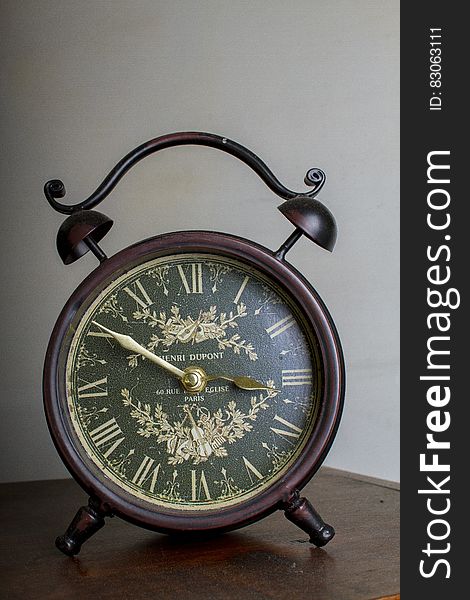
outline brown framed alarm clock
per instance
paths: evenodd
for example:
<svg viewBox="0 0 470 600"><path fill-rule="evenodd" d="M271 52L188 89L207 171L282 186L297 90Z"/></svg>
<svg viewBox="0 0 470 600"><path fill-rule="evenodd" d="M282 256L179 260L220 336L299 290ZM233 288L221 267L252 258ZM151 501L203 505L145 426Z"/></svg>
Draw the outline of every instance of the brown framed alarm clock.
<svg viewBox="0 0 470 600"><path fill-rule="evenodd" d="M326 250L333 250L337 229L330 211L314 197L326 180L321 169L310 169L305 180L313 189L300 195L282 186L263 162L246 148L228 139L208 133L186 132L158 137L136 148L120 161L90 198L73 206L60 203L66 189L58 179L45 184L46 198L57 211L69 215L57 234L58 253L67 265L91 249L101 263L77 288L58 317L47 351L43 384L46 417L54 444L69 471L90 497L88 506L81 507L64 535L57 537L56 546L69 556L79 553L82 543L104 525L105 516L116 515L145 528L166 533L227 531L247 525L278 509L310 535L310 541L320 547L333 538L334 530L299 493L322 463L334 439L343 406L345 378L342 350L334 323L316 291L284 257L303 233ZM108 217L92 210L140 158L164 148L184 144L207 145L230 153L252 167L274 192L286 200L278 209L296 226L294 232L275 252L239 236L207 231L183 231L156 236L135 244L108 258L98 243L113 224Z"/></svg>

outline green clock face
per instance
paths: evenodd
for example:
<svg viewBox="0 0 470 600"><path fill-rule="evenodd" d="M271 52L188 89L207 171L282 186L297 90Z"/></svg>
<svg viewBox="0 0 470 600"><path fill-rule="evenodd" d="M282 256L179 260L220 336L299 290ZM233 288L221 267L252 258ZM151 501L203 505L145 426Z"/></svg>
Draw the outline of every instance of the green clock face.
<svg viewBox="0 0 470 600"><path fill-rule="evenodd" d="M75 434L88 457L116 484L129 493L155 505L184 510L214 510L243 501L263 491L284 475L301 452L315 425L323 384L317 340L304 322L301 311L291 296L260 272L242 262L217 255L186 253L146 261L117 277L88 305L75 329L66 362L67 405ZM189 387L201 373L196 393ZM185 385L180 374L190 372Z"/></svg>

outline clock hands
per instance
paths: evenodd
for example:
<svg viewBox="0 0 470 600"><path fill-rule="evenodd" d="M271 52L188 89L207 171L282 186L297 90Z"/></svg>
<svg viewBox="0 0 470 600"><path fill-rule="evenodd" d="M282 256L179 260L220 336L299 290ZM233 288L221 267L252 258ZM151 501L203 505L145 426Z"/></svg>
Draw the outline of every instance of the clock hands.
<svg viewBox="0 0 470 600"><path fill-rule="evenodd" d="M182 370L161 358L137 342L128 335L122 334L114 331L106 327L95 321L91 322L103 331L109 334L125 349L131 352L139 354L177 377L181 380L186 391L193 393L198 393L204 390L208 382L220 379L232 382L237 387L244 390L265 390L278 391L273 388L266 385L252 378L244 376L213 375L209 375L200 367L188 367Z"/></svg>

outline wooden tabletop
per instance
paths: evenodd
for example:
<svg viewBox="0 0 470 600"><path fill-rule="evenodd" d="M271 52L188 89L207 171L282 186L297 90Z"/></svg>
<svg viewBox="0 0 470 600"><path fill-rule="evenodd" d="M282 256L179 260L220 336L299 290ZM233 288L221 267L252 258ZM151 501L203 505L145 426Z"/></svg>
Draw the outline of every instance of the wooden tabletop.
<svg viewBox="0 0 470 600"><path fill-rule="evenodd" d="M399 493L396 485L323 467L301 494L309 498L325 520L333 525L337 532L335 538L322 549L311 546L303 533L278 512L257 523L238 531L209 539L176 539L133 526L117 518L107 520L106 526L84 545L80 555L74 558L65 557L53 546L56 535L63 533L79 506L87 503L87 497L73 480L43 481L0 485L0 598L30 600L41 598L62 600L75 599L131 600L192 599L310 599L319 600L394 599L399 597Z"/></svg>

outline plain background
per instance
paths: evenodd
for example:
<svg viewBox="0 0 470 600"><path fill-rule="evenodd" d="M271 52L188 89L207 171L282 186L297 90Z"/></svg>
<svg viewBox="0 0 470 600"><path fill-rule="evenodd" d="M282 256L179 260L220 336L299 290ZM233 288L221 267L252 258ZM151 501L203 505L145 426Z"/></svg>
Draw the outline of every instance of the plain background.
<svg viewBox="0 0 470 600"><path fill-rule="evenodd" d="M302 239L288 255L289 261L307 276L327 304L340 332L347 363L347 396L342 424L326 465L397 481L399 472L399 0L248 0L167 0L1 0L2 105L1 186L1 304L2 326L1 361L0 478L5 482L67 476L49 437L42 408L41 383L43 358L53 324L70 293L97 264L91 253L69 267L63 266L55 250L55 234L63 218L47 205L41 189L48 178L64 179L71 203L85 199L122 156L145 140L173 131L200 130L230 137L257 153L288 188L304 191L303 176L314 165L326 170L329 179L319 198L329 206L338 221L339 239L333 255ZM186 229L212 229L244 236L275 250L291 231L291 226L275 208L281 201L242 163L213 149L186 147L166 150L139 163L98 209L115 219L115 225L102 244L108 256L138 240L164 232Z"/></svg>

